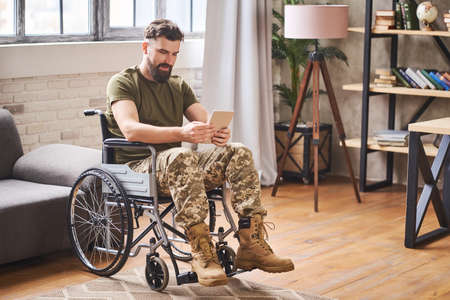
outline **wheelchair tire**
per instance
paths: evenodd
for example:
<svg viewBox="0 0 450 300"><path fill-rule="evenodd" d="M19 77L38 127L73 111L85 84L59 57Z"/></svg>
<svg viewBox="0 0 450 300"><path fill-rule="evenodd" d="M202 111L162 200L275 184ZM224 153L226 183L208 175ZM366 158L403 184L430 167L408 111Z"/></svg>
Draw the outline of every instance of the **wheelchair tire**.
<svg viewBox="0 0 450 300"><path fill-rule="evenodd" d="M146 280L148 284L151 289L157 291L161 291L165 289L168 283L169 279L169 272L166 263L160 258L155 256L151 256L153 257L148 258L146 263L145 274Z"/></svg>
<svg viewBox="0 0 450 300"><path fill-rule="evenodd" d="M215 201L211 199L208 199L209 211L209 230L210 232L214 232L215 231L216 221L216 208Z"/></svg>
<svg viewBox="0 0 450 300"><path fill-rule="evenodd" d="M103 276L111 276L120 270L128 258L133 238L133 219L130 204L122 187L115 177L105 170L94 168L85 171L78 177L71 191L67 207L67 219L70 240L75 253L82 263L93 273Z"/></svg>
<svg viewBox="0 0 450 300"><path fill-rule="evenodd" d="M236 255L234 251L231 247L225 245L221 245L223 246L218 247L217 252L218 258L226 274L228 275L236 271L237 269L236 265L235 264L235 259Z"/></svg>

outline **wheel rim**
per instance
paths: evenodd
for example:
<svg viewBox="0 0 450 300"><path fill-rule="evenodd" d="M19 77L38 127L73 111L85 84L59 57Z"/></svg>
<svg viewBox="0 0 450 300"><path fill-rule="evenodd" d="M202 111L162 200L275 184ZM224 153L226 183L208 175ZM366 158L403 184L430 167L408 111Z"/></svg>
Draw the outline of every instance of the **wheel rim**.
<svg viewBox="0 0 450 300"><path fill-rule="evenodd" d="M168 271L167 266L164 261L157 257L152 257L147 263L146 269L145 273L147 282L152 290L163 290L167 286L168 280Z"/></svg>
<svg viewBox="0 0 450 300"><path fill-rule="evenodd" d="M223 246L218 249L218 257L221 263L221 264L224 269L226 274L229 274L236 271L235 260L235 253L233 249L227 246Z"/></svg>
<svg viewBox="0 0 450 300"><path fill-rule="evenodd" d="M132 228L130 222L130 211L129 206L126 202L126 198L121 188L114 179L108 174L101 170L91 170L83 173L77 181L74 186L71 193L69 207L69 228L72 244L78 257L86 267L92 271L101 275L110 275L115 272L121 267L128 256L129 248L132 237Z"/></svg>

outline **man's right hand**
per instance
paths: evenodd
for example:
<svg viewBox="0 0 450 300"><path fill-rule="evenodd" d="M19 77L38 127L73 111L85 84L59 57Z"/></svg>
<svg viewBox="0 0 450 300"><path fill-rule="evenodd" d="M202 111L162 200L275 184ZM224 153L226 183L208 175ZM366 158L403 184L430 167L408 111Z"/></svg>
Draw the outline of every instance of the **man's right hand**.
<svg viewBox="0 0 450 300"><path fill-rule="evenodd" d="M192 143L209 143L215 131L214 126L209 124L197 121L194 121L189 123L182 127L181 134L182 141Z"/></svg>

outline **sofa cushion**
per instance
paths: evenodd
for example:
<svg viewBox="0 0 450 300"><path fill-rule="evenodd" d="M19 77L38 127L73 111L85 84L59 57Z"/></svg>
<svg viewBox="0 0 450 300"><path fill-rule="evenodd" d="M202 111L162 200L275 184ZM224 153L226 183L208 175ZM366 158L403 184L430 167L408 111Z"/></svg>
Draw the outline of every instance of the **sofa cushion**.
<svg viewBox="0 0 450 300"><path fill-rule="evenodd" d="M51 144L36 149L24 155L18 159L13 168L13 178L23 180L46 184L68 186L72 186L77 177L85 170L92 167L99 167L101 164L101 151L89 148L63 144Z"/></svg>
<svg viewBox="0 0 450 300"><path fill-rule="evenodd" d="M40 184L12 179L0 180L0 264L40 255L59 250L70 248L70 244L67 231L65 206L66 207L71 188L66 187Z"/></svg>
<svg viewBox="0 0 450 300"><path fill-rule="evenodd" d="M21 142L18 132L13 119L11 115L8 111L4 109L0 109L0 143L1 147L0 156L0 179L9 178L12 176L12 170L13 166L16 161L23 153Z"/></svg>

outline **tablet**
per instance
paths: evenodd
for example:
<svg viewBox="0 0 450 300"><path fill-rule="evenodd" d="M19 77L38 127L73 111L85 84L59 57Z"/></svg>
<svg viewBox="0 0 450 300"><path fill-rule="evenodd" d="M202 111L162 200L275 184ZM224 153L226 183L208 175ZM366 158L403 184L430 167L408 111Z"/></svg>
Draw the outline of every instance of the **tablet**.
<svg viewBox="0 0 450 300"><path fill-rule="evenodd" d="M234 112L230 111L213 111L213 112L209 120L208 119L208 124L210 124L214 125L217 130L228 127L232 119Z"/></svg>

